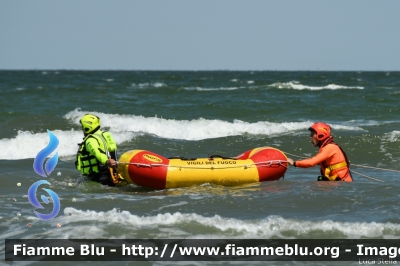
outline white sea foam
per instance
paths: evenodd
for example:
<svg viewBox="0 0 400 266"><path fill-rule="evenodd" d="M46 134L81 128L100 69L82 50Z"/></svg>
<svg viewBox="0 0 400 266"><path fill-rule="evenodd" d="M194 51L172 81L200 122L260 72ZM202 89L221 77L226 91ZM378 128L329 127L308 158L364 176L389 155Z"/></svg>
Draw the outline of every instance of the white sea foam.
<svg viewBox="0 0 400 266"><path fill-rule="evenodd" d="M158 136L162 138L190 140L199 140L247 134L262 135L277 135L300 130L307 129L313 122L309 121L305 122L286 122L278 123L274 122L262 121L252 123L236 120L232 122L215 119L210 120L202 118L191 120L183 120L167 119L156 117L147 117L132 115L121 115L92 112L101 117L102 125L113 128L113 132L141 132ZM66 114L64 117L79 125L79 119L87 112L77 109ZM356 126L332 125L333 129L352 130L363 130Z"/></svg>
<svg viewBox="0 0 400 266"><path fill-rule="evenodd" d="M341 85L331 84L324 86L316 86L304 85L300 83L297 81L292 81L288 82L279 82L268 85L271 87L282 89L286 89L305 90L327 90L348 89L364 89L364 87L356 86L345 86Z"/></svg>
<svg viewBox="0 0 400 266"><path fill-rule="evenodd" d="M18 131L16 138L6 139L0 139L0 150L3 150L0 154L0 159L13 160L18 159L35 158L40 151L48 145L49 139L47 132L43 133L32 133L28 131ZM59 145L56 150L56 151L60 157L72 155L76 154L78 148L77 144L82 142L83 136L82 132L71 129L70 131L54 130L50 130L56 135L59 140ZM117 144L127 141L133 138L134 134L133 132L113 132Z"/></svg>
<svg viewBox="0 0 400 266"><path fill-rule="evenodd" d="M210 88L194 87L186 87L183 89L187 90L192 91L196 90L194 91L228 91L240 89L240 87L228 87L214 88Z"/></svg>
<svg viewBox="0 0 400 266"><path fill-rule="evenodd" d="M149 88L153 87L156 88L168 86L164 83L160 82L154 82L152 83L141 83L137 84L133 83L132 86L132 87L144 89L142 88Z"/></svg>
<svg viewBox="0 0 400 266"><path fill-rule="evenodd" d="M364 87L356 86L347 86L341 85L331 84L324 86L316 86L304 85L297 81L292 81L288 82L279 82L268 85L270 87L282 89L308 90L327 90L350 89L364 89ZM185 87L184 90L207 91L219 91L244 89L248 89L250 87L244 86L239 87L225 87L215 88L193 87ZM256 81L250 80L245 82L248 84L254 84ZM265 88L265 86L252 86L251 88ZM232 82L238 82L235 78Z"/></svg>
<svg viewBox="0 0 400 266"><path fill-rule="evenodd" d="M167 119L156 117L147 117L132 115L109 114L96 112L90 112L100 116L103 127L109 127L111 132L116 140L117 144L132 140L139 135L146 134L150 134L161 138L187 140L199 140L247 134L271 136L278 136L284 134L298 134L298 132L306 129L313 123L312 121L302 122L286 122L278 123L274 122L262 121L251 123L239 120L235 120L231 122L214 119L211 120L202 118L191 120L183 120ZM0 159L15 159L34 158L40 150L47 146L49 138L46 132L40 133L33 133L25 131L19 131L16 137L9 139L0 139L0 151L1 149ZM76 154L77 148L77 144L82 141L83 136L80 130L71 129L66 131L49 129L56 135L60 142L57 151L60 156L68 156ZM66 114L64 118L68 119L78 127L80 126L79 121L82 116L89 112L76 109ZM348 130L363 130L362 128L352 125L332 125L333 129Z"/></svg>
<svg viewBox="0 0 400 266"><path fill-rule="evenodd" d="M395 121L382 121L370 120L359 119L355 120L350 120L345 124L353 125L355 124L359 126L374 126L387 124L396 123Z"/></svg>
<svg viewBox="0 0 400 266"><path fill-rule="evenodd" d="M388 141L389 142L395 142L400 140L400 131L393 131L389 133L386 133L384 136L384 140Z"/></svg>
<svg viewBox="0 0 400 266"><path fill-rule="evenodd" d="M65 225L71 222L76 222L95 221L97 227L105 229L111 224L117 224L126 228L136 228L129 233L148 231L152 236L169 238L178 237L201 238L222 238L226 237L243 238L291 238L295 239L317 234L320 236L325 235L329 238L333 235L351 239L364 238L398 238L400 235L400 225L391 223L361 222L344 222L327 220L321 221L310 221L290 219L272 215L262 219L247 220L243 220L235 218L228 218L217 215L211 217L207 217L193 213L166 213L149 216L140 216L132 214L128 211L119 211L115 209L105 212L98 212L89 210L83 211L70 207L64 209L64 217L62 217ZM87 232L70 230L69 237L84 237L91 238L102 237L96 233L102 234L103 230Z"/></svg>

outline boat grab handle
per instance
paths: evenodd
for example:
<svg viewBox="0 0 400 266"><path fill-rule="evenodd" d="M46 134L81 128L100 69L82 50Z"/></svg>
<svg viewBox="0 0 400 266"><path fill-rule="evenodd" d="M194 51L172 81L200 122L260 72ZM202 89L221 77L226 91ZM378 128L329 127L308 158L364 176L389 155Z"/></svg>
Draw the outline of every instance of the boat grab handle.
<svg viewBox="0 0 400 266"><path fill-rule="evenodd" d="M180 156L173 156L166 159L176 159L185 160L183 161L188 160L197 160L197 158L187 158Z"/></svg>
<svg viewBox="0 0 400 266"><path fill-rule="evenodd" d="M219 158L226 159L237 160L237 158L231 157L227 157L219 155L209 155L208 158L210 159Z"/></svg>

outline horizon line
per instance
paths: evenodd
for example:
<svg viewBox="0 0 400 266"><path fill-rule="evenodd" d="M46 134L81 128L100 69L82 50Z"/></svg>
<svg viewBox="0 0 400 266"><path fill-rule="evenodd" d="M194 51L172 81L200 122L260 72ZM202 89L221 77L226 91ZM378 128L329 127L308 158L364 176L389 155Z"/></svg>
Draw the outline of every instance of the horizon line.
<svg viewBox="0 0 400 266"><path fill-rule="evenodd" d="M78 69L80 68L74 69L50 69L42 68L44 69L39 68L29 69L30 68L24 69L16 69L12 68L8 69L4 68L0 68L0 71L144 71L151 72L149 71L160 72L208 72L215 71L238 72L253 72L251 71L258 72L295 72L399 72L400 70L320 70L318 69L300 70L301 69L295 70L269 69L261 70L260 69L256 70L252 69L246 70L222 69L195 69L191 70L187 69L132 69Z"/></svg>

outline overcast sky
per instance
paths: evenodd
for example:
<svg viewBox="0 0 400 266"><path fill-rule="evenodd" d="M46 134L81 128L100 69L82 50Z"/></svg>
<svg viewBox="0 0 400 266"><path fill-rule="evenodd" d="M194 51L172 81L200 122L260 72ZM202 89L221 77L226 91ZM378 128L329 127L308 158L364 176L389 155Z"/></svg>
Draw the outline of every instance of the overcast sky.
<svg viewBox="0 0 400 266"><path fill-rule="evenodd" d="M400 70L400 0L373 1L365 0L140 0L0 0L0 69L31 69L136 70Z"/></svg>

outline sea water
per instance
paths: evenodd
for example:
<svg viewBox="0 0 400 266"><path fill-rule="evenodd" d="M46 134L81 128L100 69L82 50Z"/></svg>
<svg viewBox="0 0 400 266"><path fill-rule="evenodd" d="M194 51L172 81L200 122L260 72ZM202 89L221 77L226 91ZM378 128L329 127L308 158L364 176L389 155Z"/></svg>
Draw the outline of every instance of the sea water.
<svg viewBox="0 0 400 266"><path fill-rule="evenodd" d="M400 197L400 72L363 72L195 71L0 71L0 162L1 170L0 205L0 235L2 239L140 239L189 238L222 239L398 239L400 235L399 203ZM110 130L118 145L118 155L133 149L149 150L163 156L204 157L214 154L232 157L257 147L270 146L281 150L294 160L313 156L319 151L310 144L308 128L317 120L331 124L334 139L346 152L352 164L354 182L317 182L318 167L303 169L290 167L282 180L250 184L234 187L224 187L206 183L198 186L160 190L131 185L120 188L102 186L85 181L74 167L77 148L83 137L79 121L85 113L93 113L101 118L102 127ZM49 188L59 195L61 207L59 214L47 222L38 218L33 211L46 212L31 205L27 193L30 186L41 178L51 182ZM48 129L59 138L58 151L59 160L55 169L46 179L33 171L33 159L49 142ZM134 265L210 265L243 264L238 262L139 262ZM299 264L294 262L271 262L276 265ZM0 248L0 255L4 258L5 249L3 242Z"/></svg>

